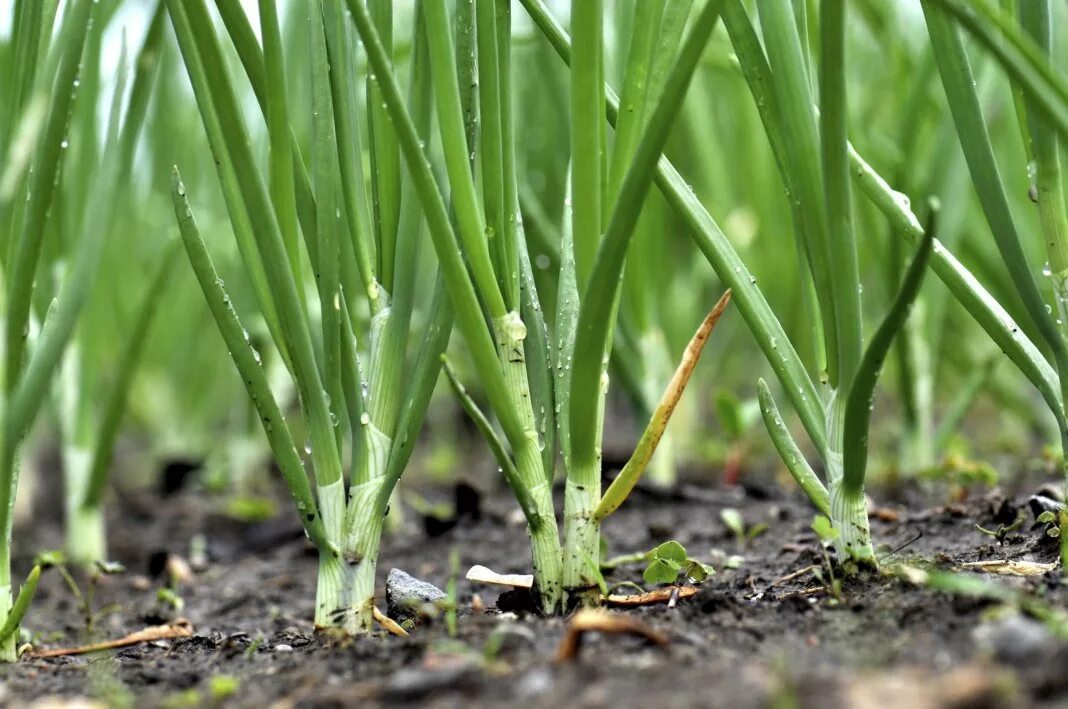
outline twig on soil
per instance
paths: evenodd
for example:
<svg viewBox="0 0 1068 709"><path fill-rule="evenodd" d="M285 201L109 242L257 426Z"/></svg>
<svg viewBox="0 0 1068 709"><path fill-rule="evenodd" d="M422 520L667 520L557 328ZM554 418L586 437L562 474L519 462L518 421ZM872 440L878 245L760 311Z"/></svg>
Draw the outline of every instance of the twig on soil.
<svg viewBox="0 0 1068 709"><path fill-rule="evenodd" d="M767 588L765 592L781 584L791 581L820 568L820 565L812 564L804 567L779 578L773 581Z"/></svg>
<svg viewBox="0 0 1068 709"><path fill-rule="evenodd" d="M623 607L635 607L658 604L659 603L670 602L673 596L679 599L689 598L697 594L700 589L692 586L675 586L653 590L647 593L628 595L609 595L605 597L606 604L610 606Z"/></svg>
<svg viewBox="0 0 1068 709"><path fill-rule="evenodd" d="M993 574L1019 576L1040 576L1054 569L1059 565L1055 562L1051 563L1045 563L1026 561L1004 560L989 560L985 561L969 562L961 564L962 568Z"/></svg>
<svg viewBox="0 0 1068 709"><path fill-rule="evenodd" d="M68 648L64 648L40 651L32 651L28 654L35 658L45 658L75 655L121 648L144 643L193 636L193 627L191 622L184 618L179 618L170 624L147 627L118 639Z"/></svg>
<svg viewBox="0 0 1068 709"><path fill-rule="evenodd" d="M674 586L668 602L668 607L672 609L675 608L680 596L680 587Z"/></svg>
<svg viewBox="0 0 1068 709"><path fill-rule="evenodd" d="M880 558L879 558L878 563L883 563L887 560L913 544L924 536L924 532L921 528L918 532L915 537L903 543Z"/></svg>
<svg viewBox="0 0 1068 709"><path fill-rule="evenodd" d="M582 636L589 632L599 632L613 634L626 634L639 636L660 647L665 648L669 645L668 638L637 619L626 615L615 614L599 610L587 609L578 612L572 617L555 655L554 661L559 664L576 658L580 648Z"/></svg>
<svg viewBox="0 0 1068 709"><path fill-rule="evenodd" d="M675 586L653 590L649 592L628 595L610 594L603 596L605 603L610 606L625 607L635 607L670 602L673 596L676 600L689 598L697 594L699 589L692 586L673 587ZM533 585L533 576L520 574L500 574L480 565L474 565L466 574L467 579L474 582L507 587L530 589Z"/></svg>

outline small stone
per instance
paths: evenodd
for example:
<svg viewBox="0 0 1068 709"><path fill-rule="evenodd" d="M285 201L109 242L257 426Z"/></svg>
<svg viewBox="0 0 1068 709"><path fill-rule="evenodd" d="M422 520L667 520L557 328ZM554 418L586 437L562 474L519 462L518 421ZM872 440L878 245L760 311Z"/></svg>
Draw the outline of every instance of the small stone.
<svg viewBox="0 0 1068 709"><path fill-rule="evenodd" d="M422 606L446 599L446 593L434 585L416 578L401 570L395 568L390 570L386 585L387 616L400 623L416 620L419 610Z"/></svg>
<svg viewBox="0 0 1068 709"><path fill-rule="evenodd" d="M499 655L513 655L521 650L534 647L536 642L536 635L530 627L513 621L502 621L497 624L491 636L497 646L496 650Z"/></svg>
<svg viewBox="0 0 1068 709"><path fill-rule="evenodd" d="M552 674L546 668L538 668L528 672L518 679L515 686L515 690L518 697L525 698L543 696L551 689L553 682Z"/></svg>
<svg viewBox="0 0 1068 709"><path fill-rule="evenodd" d="M193 579L193 572L188 562L183 558L176 554L171 554L167 557L165 569L169 578L182 583L190 583Z"/></svg>
<svg viewBox="0 0 1068 709"><path fill-rule="evenodd" d="M293 646L286 644L279 644L274 646L274 652L285 653L293 652Z"/></svg>
<svg viewBox="0 0 1068 709"><path fill-rule="evenodd" d="M414 701L432 694L470 683L477 676L478 668L472 661L466 659L458 660L433 668L406 668L399 670L392 675L384 688L384 698L393 701Z"/></svg>
<svg viewBox="0 0 1068 709"><path fill-rule="evenodd" d="M1022 615L1015 614L981 626L975 630L976 641L986 648L998 661L1018 667L1025 667L1042 659L1050 648L1053 638L1047 627L1040 622Z"/></svg>

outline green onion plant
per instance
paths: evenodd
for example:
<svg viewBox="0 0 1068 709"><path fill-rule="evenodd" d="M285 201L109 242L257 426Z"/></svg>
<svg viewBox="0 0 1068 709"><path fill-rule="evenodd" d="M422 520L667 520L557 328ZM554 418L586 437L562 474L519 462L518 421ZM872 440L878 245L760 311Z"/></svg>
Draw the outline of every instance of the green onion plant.
<svg viewBox="0 0 1068 709"><path fill-rule="evenodd" d="M0 252L3 258L4 327L0 427L0 615L7 633L0 647L0 659L14 661L19 617L29 602L22 593L13 606L11 572L13 515L23 443L41 408L96 277L98 263L117 211L115 193L124 165L123 136L136 129L141 118L133 103L123 112L125 67L121 67L110 107L101 153L84 157L93 162L91 177L69 186L62 180L65 157L71 143L70 120L79 105L82 70L93 23L106 21L97 2L77 0L66 4L55 31L56 3L18 2L13 43L24 62L6 65L13 74L8 80L16 109L9 113L4 135L4 242ZM84 196L85 211L73 215L58 285L53 295L41 284L49 278L51 248L44 249L58 218L55 207L65 189Z"/></svg>
<svg viewBox="0 0 1068 709"><path fill-rule="evenodd" d="M336 2L314 2L308 15L311 104L301 108L312 116L311 171L295 138L292 116L299 114L287 91L286 61L277 9L271 0L259 2L261 47L239 3L218 1L218 11L265 118L269 157L266 181L254 161L249 128L241 118L237 93L205 2L168 2L167 7L213 153L237 245L274 345L294 380L309 438L306 448L314 470L315 493L277 399L197 227L182 180L175 171L171 193L189 261L255 408L307 532L320 554L315 620L318 626L339 626L352 633L368 631L372 618L376 559L389 497L407 462L438 373L452 318L447 300L435 293L422 317L423 337L410 348L418 292L416 275L422 219L410 186L419 179L395 172L397 141L371 108L378 91L373 73L368 78L368 103L358 101L352 24ZM413 38L408 103L418 141L429 132L430 64L425 33L418 28ZM363 170L362 104L367 106L372 145L369 176ZM390 27L389 3L377 3L377 23ZM347 491L342 466L347 457L349 471Z"/></svg>
<svg viewBox="0 0 1068 709"><path fill-rule="evenodd" d="M1060 165L1060 141L1068 138L1068 85L1053 69L1053 33L1054 15L1050 2L1007 2L1002 9L983 1L970 7L956 2L923 2L923 9L942 84L974 185L1003 263L1015 289L1048 350L1061 397L1046 397L1057 422L1063 451L1068 451L1068 428L1064 408L1068 372L1068 223ZM991 144L991 139L977 94L962 27L991 53L1013 82L1015 106L1027 161L1030 198L1037 204L1040 230L1046 247L1047 263L1042 272L1050 279L1053 306L1048 303L1026 253ZM1068 522L1068 516L1062 515L1061 526ZM1068 466L1064 483L1068 486Z"/></svg>
<svg viewBox="0 0 1068 709"><path fill-rule="evenodd" d="M127 294L139 286L143 293L135 294L139 304L128 333L110 331L105 324L114 311L112 299L91 299L86 315L76 329L62 362L62 375L57 382L56 393L65 492L66 550L69 561L86 566L107 559L103 503L114 447L126 409L129 393L175 262L175 242L156 255L149 280L141 287L135 262L129 256L136 251L136 244L114 243L105 248L102 267L123 285L114 299L125 302ZM95 56L86 55L80 76L81 101L71 131L67 176L70 192L76 195L92 184L97 167L95 97L93 92L100 84L99 44L107 25L100 17L89 30L89 47L96 49ZM135 146L145 117L159 63L164 25L163 6L158 4L137 57L126 114L118 140L120 170L114 189L128 192ZM114 340L122 341L110 390L101 391L101 380L106 379L106 362L115 356ZM73 255L69 246L51 258L68 262ZM94 404L101 396L106 401L98 422ZM59 236L61 246L77 244L75 238ZM75 235L79 213L66 221ZM126 232L121 227L123 215L116 215L116 232ZM109 295L106 288L96 287L93 294ZM86 202L86 198L71 200L76 204Z"/></svg>
<svg viewBox="0 0 1068 709"><path fill-rule="evenodd" d="M547 333L520 220L512 115L510 63L510 4L492 0L458 4L457 21L474 16L474 34L458 31L454 49L453 24L444 0L426 0L422 7L430 54L439 134L456 216L454 229L410 112L405 108L380 35L368 6L357 0L348 3L422 205L457 322L504 439L492 442L502 469L526 513L532 547L536 587L542 609L547 613L599 600L601 436L612 335L627 247L675 113L719 14L719 2L709 3L698 12L657 101L627 118L638 121L630 147L617 148L615 178L609 179L604 103L603 8L600 2L574 4L572 22L582 38L581 55L571 71L571 183L559 259L560 267L553 333ZM467 139L460 76L474 73L462 63L474 55L478 71L478 147ZM556 526L551 488L558 439L566 473L563 542ZM476 153L481 175L481 199L469 167L470 153ZM485 433L497 436L481 414L476 417ZM634 62L648 64L647 54Z"/></svg>
<svg viewBox="0 0 1068 709"><path fill-rule="evenodd" d="M870 391L848 396L850 381L843 383L836 357L823 342L826 399L820 393L753 278L709 213L670 164L663 159L658 166L657 184L668 203L690 228L690 234L721 280L733 290L734 300L796 410L813 445L829 467L837 468L837 453L845 460L845 400L854 400L853 408L870 406ZM723 18L743 74L752 92L774 154L788 186L794 170L808 170L806 189L819 187L828 178L841 187L841 175L823 177L822 151L841 153L830 141L842 142L841 116L833 138L828 131L825 147L817 127L819 120L811 96L798 25L790 10L775 3L760 3L777 46L767 51L789 66L775 79L770 61L743 3L731 0L724 5ZM846 143L847 175L889 223L895 235L916 246L913 265L906 273L918 273L924 259L958 302L1033 383L1049 404L1058 406L1061 399L1057 377L1044 357L1007 311L943 244L921 226L906 197L892 188L850 144ZM834 514L836 526L846 530L836 541L841 558L872 559L862 492L864 468L832 473L838 492L836 509L830 505L830 492L804 460L799 447L790 438L768 390L762 398L770 433L788 468L816 506ZM840 235L849 209L837 196L829 207L820 193L809 201L795 199L793 187L790 192L795 224L801 229L805 219L820 223L820 211L835 210ZM572 59L567 36L541 3L531 0L523 4L564 61ZM878 334L865 354L846 349L855 369L877 365L886 355L878 350L890 343ZM898 322L914 294L903 287L883 324ZM849 462L854 465L866 457L866 436L850 441ZM844 94L833 87L827 110L843 111ZM605 111L610 124L617 119L618 105L610 92ZM826 27L833 48L841 23L832 16ZM840 390L831 396L829 363L834 361ZM788 123L797 140L788 150L781 123ZM850 288L837 287L849 301L860 295L855 280ZM831 74L842 71L841 64L825 68L827 85L839 84ZM779 92L792 108L788 117L779 117ZM815 307L811 316L827 339L826 324ZM843 325L848 337L855 338L857 325L850 317ZM837 424L837 444L830 444L828 422ZM831 298L829 286L817 294L825 300ZM795 168L787 152L801 152L792 159L801 163ZM824 303L821 308L831 313L834 303ZM870 374L860 375L870 385Z"/></svg>

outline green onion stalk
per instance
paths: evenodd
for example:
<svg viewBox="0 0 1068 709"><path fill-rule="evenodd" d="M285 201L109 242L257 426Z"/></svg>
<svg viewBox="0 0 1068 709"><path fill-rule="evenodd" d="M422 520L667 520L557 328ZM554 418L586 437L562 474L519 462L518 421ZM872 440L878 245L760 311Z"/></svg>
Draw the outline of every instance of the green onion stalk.
<svg viewBox="0 0 1068 709"><path fill-rule="evenodd" d="M134 376L142 359L152 324L156 321L160 303L173 273L178 243L169 244L159 258L141 298L133 325L118 362L117 379L105 398L103 414L96 431L87 430L84 381L74 370L76 347L71 347L65 360L63 384L64 392L81 397L80 402L68 402L62 409L82 413L82 417L69 422L63 429L71 434L64 437L63 456L65 483L66 540L65 549L70 562L88 566L107 559L103 500L118 433L127 408L127 403Z"/></svg>
<svg viewBox="0 0 1068 709"><path fill-rule="evenodd" d="M784 3L758 2L766 57L742 4L730 1L725 20L743 72L754 95L793 207L800 253L815 285L818 317L824 338L821 360L826 365L820 376L825 392L816 405L823 409L825 422L823 446L816 442L826 470L826 493L788 435L766 384L759 386L763 418L783 460L819 509L826 510L837 533L834 541L840 562L875 565L863 485L867 464L868 425L877 378L894 337L902 330L931 252L932 234L919 241L894 301L866 348L863 343L860 301L861 290L852 220L849 147L847 142L845 68L845 4L837 1L821 4L819 18L820 56L818 78L820 101L817 121L798 19Z"/></svg>
<svg viewBox="0 0 1068 709"><path fill-rule="evenodd" d="M604 78L600 3L575 4L575 18L587 43L582 64L572 77L574 99L571 210L561 249L554 337L550 341L534 281L519 211L512 122L510 4L501 0L458 3L455 20L460 28L473 16L475 40L469 31L456 32L459 48L454 50L452 25L444 0L426 0L422 7L430 51L438 124L456 221L454 229L409 111L404 106L379 33L366 3L350 0L348 4L425 214L458 325L481 377L482 388L503 435L503 441L454 376L449 374L464 406L476 419L527 517L538 598L546 614L589 600L598 584L600 477L600 442L611 337L626 249L675 112L717 17L719 3L710 3L699 15L632 158L628 158L619 197L609 211L603 184L606 128L602 119ZM463 61L476 56L478 75L479 141L466 136L459 75L471 76ZM562 545L556 523L551 493L557 436L567 471ZM468 162L477 153L482 179L481 202Z"/></svg>
<svg viewBox="0 0 1068 709"><path fill-rule="evenodd" d="M98 393L93 388L99 373L87 351L93 347L92 340L102 328L83 324L78 328L63 360L60 384L56 393L61 422L62 441L61 450L65 483L66 545L67 559L86 567L107 558L103 498L115 443L125 411L130 389L144 350L151 326L157 319L158 308L172 272L177 242L164 249L143 291L132 326L120 353L113 387L104 396L103 415L95 428L91 414L92 404ZM117 190L126 191L131 170L133 150L143 123L158 65L165 16L162 3L157 8L136 61L129 103L119 139L120 167ZM79 184L91 185L96 168L93 150L79 152ZM93 36L103 34L103 23L97 23L92 30ZM90 129L95 124L95 111L86 116ZM91 129L81 133L87 143L92 141ZM119 265L112 264L113 273ZM120 63L125 66L125 55Z"/></svg>
<svg viewBox="0 0 1068 709"><path fill-rule="evenodd" d="M1025 32L1012 25L1011 17L984 2L963 10L956 2L922 2L936 64L973 184L1002 259L1012 283L1050 352L1059 396L1046 396L1059 427L1062 447L1068 449L1068 431L1063 404L1068 392L1068 348L1062 298L1063 272L1068 263L1068 233L1058 155L1058 138L1068 135L1068 88L1051 70L1049 60L1052 46L1050 8L1043 2L1020 4L1020 23ZM1032 195L1037 199L1041 226L1046 244L1057 311L1046 303L1027 258L1009 203L980 105L961 27L975 35L996 57L1024 95L1022 113L1026 152L1034 158L1028 169L1034 181Z"/></svg>
<svg viewBox="0 0 1068 709"><path fill-rule="evenodd" d="M308 14L310 43L312 140L310 173L294 136L293 109L286 86L286 52L274 1L259 2L262 47L239 3L219 0L219 12L265 118L268 140L268 180L257 170L233 85L205 2L197 0L167 5L216 164L237 246L273 342L295 383L309 437L305 448L313 467L315 492L275 395L204 244L176 170L172 188L175 211L191 265L252 402L309 538L320 552L314 623L355 634L369 631L373 617L376 561L390 496L406 466L429 401L451 327L451 311L443 297L433 297L417 347L410 337L418 294L416 272L423 217L413 196L414 175L396 172L398 141L386 121L372 118L370 174L365 174L351 24L337 3L316 1ZM430 62L421 21L413 35L408 107L416 140L425 140L430 125ZM375 23L390 27L389 2L377 2ZM373 73L368 77L369 95L376 96L382 84ZM312 278L314 296L304 294L307 278ZM392 68L392 60L383 48L384 61Z"/></svg>
<svg viewBox="0 0 1068 709"><path fill-rule="evenodd" d="M98 4L88 0L76 0L66 6L57 37L46 52L35 50L30 53L36 58L45 57L41 72L22 76L26 88L33 87L48 108L23 173L12 178L21 206L4 243L4 346L0 414L0 590L0 661L16 660L17 629L37 580L32 574L16 602L12 597L11 556L13 512L18 485L21 446L40 410L93 283L107 232L111 231L115 210L114 196L121 165L120 132L125 69L121 68L109 116L103 151L88 190L88 207L80 217L61 285L43 316L36 337L29 341L35 289L34 276L41 261L44 230L61 178L69 121L77 99L82 56ZM35 24L18 23L16 45L28 40L29 36L44 31L43 13ZM15 74L24 74L28 67L14 67ZM6 155L15 155L12 144L7 144ZM127 111L127 122L135 118Z"/></svg>
<svg viewBox="0 0 1068 709"><path fill-rule="evenodd" d="M643 419L648 418L670 379L672 371L672 358L664 328L665 315L673 310L664 289L654 286L657 273L668 265L661 256L665 250L661 236L663 204L654 197L646 201L637 224L625 273L619 328L612 355L613 372L622 385L639 404L637 408ZM656 3L636 3L632 10L630 42L625 55L620 58L623 72L621 101L632 107L631 117L618 127L608 170L608 190L610 195L617 195L629 160L663 85L681 42L692 2L676 2L663 5ZM676 411L673 428L665 431L645 476L650 485L662 489L672 489L677 482L679 415ZM637 370L631 378L626 375L627 368Z"/></svg>
<svg viewBox="0 0 1068 709"><path fill-rule="evenodd" d="M906 475L929 469L936 464L937 451L934 434L934 385L938 360L935 356L939 331L944 325L941 315L946 292L941 291L935 296L922 292L913 306L913 313L895 342L894 356L897 373L897 384L902 411L902 427L899 451L899 467ZM898 50L899 73L909 85L903 113L896 127L897 144L901 146L901 153L894 175L894 181L904 193L914 193L915 179L910 174L915 165L922 164L925 145L920 139L925 120L929 118L933 103L927 94L934 67L933 59L926 53L919 62L905 58L906 52ZM905 256L904 244L894 235L891 227L888 239L888 290L892 292L899 287Z"/></svg>
<svg viewBox="0 0 1068 709"><path fill-rule="evenodd" d="M1031 98L1026 103L1026 123L1030 135L1033 161L1029 167L1029 173L1033 173L1033 194L1036 199L1048 257L1048 265L1044 270L1052 280L1057 325L1063 339L1068 339L1068 212L1065 205L1064 189L1060 161L1060 137ZM1044 59L1052 64L1053 48L1053 23L1050 2L1022 2L1018 8L1021 27L1039 45ZM1065 474L1064 485L1065 499L1068 499L1068 448L1062 446ZM1062 536L1068 529L1068 512L1062 511L1058 520ZM1062 565L1068 561L1068 543L1062 538ZM1061 372L1062 386L1067 373Z"/></svg>
<svg viewBox="0 0 1068 709"><path fill-rule="evenodd" d="M1050 351L1060 385L1059 397L1045 397L1057 421L1063 450L1068 450L1068 423L1063 406L1068 390L1068 333L1066 299L1068 292L1068 227L1060 166L1059 143L1068 139L1068 85L1053 67L1053 14L1050 4L1041 0L1023 3L1003 2L1000 9L985 1L967 5L949 0L922 3L929 33L947 98L959 134L972 179L1004 263L1025 306ZM974 37L996 59L1013 83L1015 103L1027 158L1031 197L1036 203L1048 260L1044 273L1052 280L1054 307L1046 304L1021 246L973 85L964 84L972 78L969 60L964 50L961 28ZM1062 513L1061 528L1068 526L1068 516ZM1065 484L1068 490L1068 463L1064 464ZM1009 11L1017 5L1018 24ZM1068 543L1061 556L1068 560Z"/></svg>
<svg viewBox="0 0 1068 709"><path fill-rule="evenodd" d="M1060 160L1061 137L1033 99L1025 93L1025 121L1030 139L1030 152L1032 159L1027 171L1033 180L1032 195L1036 201L1042 230L1047 250L1048 264L1043 271L1051 279L1056 313L1056 324L1063 340L1068 338L1068 210L1065 205L1064 188ZM1018 7L1020 26L1039 48L1044 61L1052 62L1053 48L1053 21L1050 3L1041 1L1020 3ZM1066 467L1065 489L1068 494L1068 467ZM1062 386L1065 373L1060 372L1062 377Z"/></svg>

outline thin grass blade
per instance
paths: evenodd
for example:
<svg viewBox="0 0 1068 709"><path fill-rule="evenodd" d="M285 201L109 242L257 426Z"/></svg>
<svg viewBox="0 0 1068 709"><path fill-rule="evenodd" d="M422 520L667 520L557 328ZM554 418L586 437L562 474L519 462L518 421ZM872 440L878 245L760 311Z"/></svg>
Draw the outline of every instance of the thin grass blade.
<svg viewBox="0 0 1068 709"><path fill-rule="evenodd" d="M788 470L801 489L813 503L819 511L825 515L830 516L830 503L829 494L825 486L810 466L794 440L782 417L766 382L761 377L758 381L758 397L762 418L780 458L786 465Z"/></svg>
<svg viewBox="0 0 1068 709"><path fill-rule="evenodd" d="M19 591L4 624L0 629L0 642L7 640L11 635L18 631L20 624L34 597L42 570L41 566L35 565L31 570Z"/></svg>
<svg viewBox="0 0 1068 709"><path fill-rule="evenodd" d="M922 4L934 53L962 149L983 210L1006 268L1023 303L1053 355L1054 364L1059 374L1063 400L1068 381L1068 349L1037 284L1021 243L997 165L976 91L974 78L960 32L945 12L928 0L923 0ZM1061 436L1068 441L1068 430L1061 426ZM1054 413L1063 419L1064 411Z"/></svg>
<svg viewBox="0 0 1068 709"><path fill-rule="evenodd" d="M191 31L184 6L174 6L168 3L169 16L175 32L205 131L215 156L219 180L238 248L258 304L268 328L286 366L292 371L293 366L283 333L277 306L271 292L266 269L260 257L253 225L243 199L236 167L229 150L222 126L222 114L212 97L203 59L191 38Z"/></svg>
<svg viewBox="0 0 1068 709"><path fill-rule="evenodd" d="M215 0L215 4L236 51L264 117L268 115L267 90L267 75L263 53L251 24L239 0ZM310 178L296 139L291 133L291 145L298 217L309 248L314 248L314 239L308 236L316 233L314 196L312 192Z"/></svg>
<svg viewBox="0 0 1068 709"><path fill-rule="evenodd" d="M181 235L190 262L216 323L256 410L272 451L274 458L295 502L301 521L309 537L319 550L328 552L334 549L326 534L324 523L318 512L309 481L285 420L271 390L257 353L245 337L245 330L241 324L201 238L179 174L176 168L172 175L172 198Z"/></svg>
<svg viewBox="0 0 1068 709"><path fill-rule="evenodd" d="M873 399L878 378L895 337L903 328L913 303L920 290L934 244L933 229L929 229L916 248L893 304L871 339L849 388L845 411L843 459L843 489L847 495L858 495L863 488L867 462L869 425Z"/></svg>
<svg viewBox="0 0 1068 709"><path fill-rule="evenodd" d="M982 285L978 280L945 246L935 239L932 247L931 268L964 308L1036 388L1059 420L1063 419L1061 399L1060 382L1057 374L1043 355L1000 304ZM858 187L884 215L897 233L915 246L924 238L924 230L901 194L892 189L854 149L850 148L851 169Z"/></svg>
<svg viewBox="0 0 1068 709"><path fill-rule="evenodd" d="M9 259L8 286L4 336L4 363L5 391L11 394L18 380L23 361L34 280L41 251L45 225L59 179L65 137L76 93L82 52L96 3L89 0L75 0L68 8L64 28L55 51L61 56L44 127L38 139L32 171L26 188L28 199L19 236L8 244L14 249L13 258Z"/></svg>
<svg viewBox="0 0 1068 709"><path fill-rule="evenodd" d="M86 509L99 507L104 492L120 426L126 411L129 394L135 375L141 362L150 330L157 319L160 304L174 269L178 252L179 242L175 241L166 248L161 256L145 293L118 365L119 378L111 388L104 405L104 412L95 442L88 484L81 506Z"/></svg>
<svg viewBox="0 0 1068 709"><path fill-rule="evenodd" d="M508 452L503 442L498 436L489 420L470 396L449 363L447 358L443 354L441 359L444 372L456 398L466 413L473 421L487 443L506 481L512 490L531 528L535 528L541 523L541 519L526 487L520 477L514 461Z"/></svg>
<svg viewBox="0 0 1068 709"><path fill-rule="evenodd" d="M198 55L204 65L216 67L213 71L204 73L211 104L200 103L201 107L212 105L225 120L221 122L222 143L212 143L217 154L224 148L228 150L241 192L241 198L250 221L264 269L270 281L278 311L280 330L293 364L294 373L309 423L317 480L320 487L334 484L341 479L341 465L322 377L317 369L309 324L300 304L299 296L275 214L251 152L251 143L239 107L204 0L168 0L168 5L187 66L195 65Z"/></svg>

